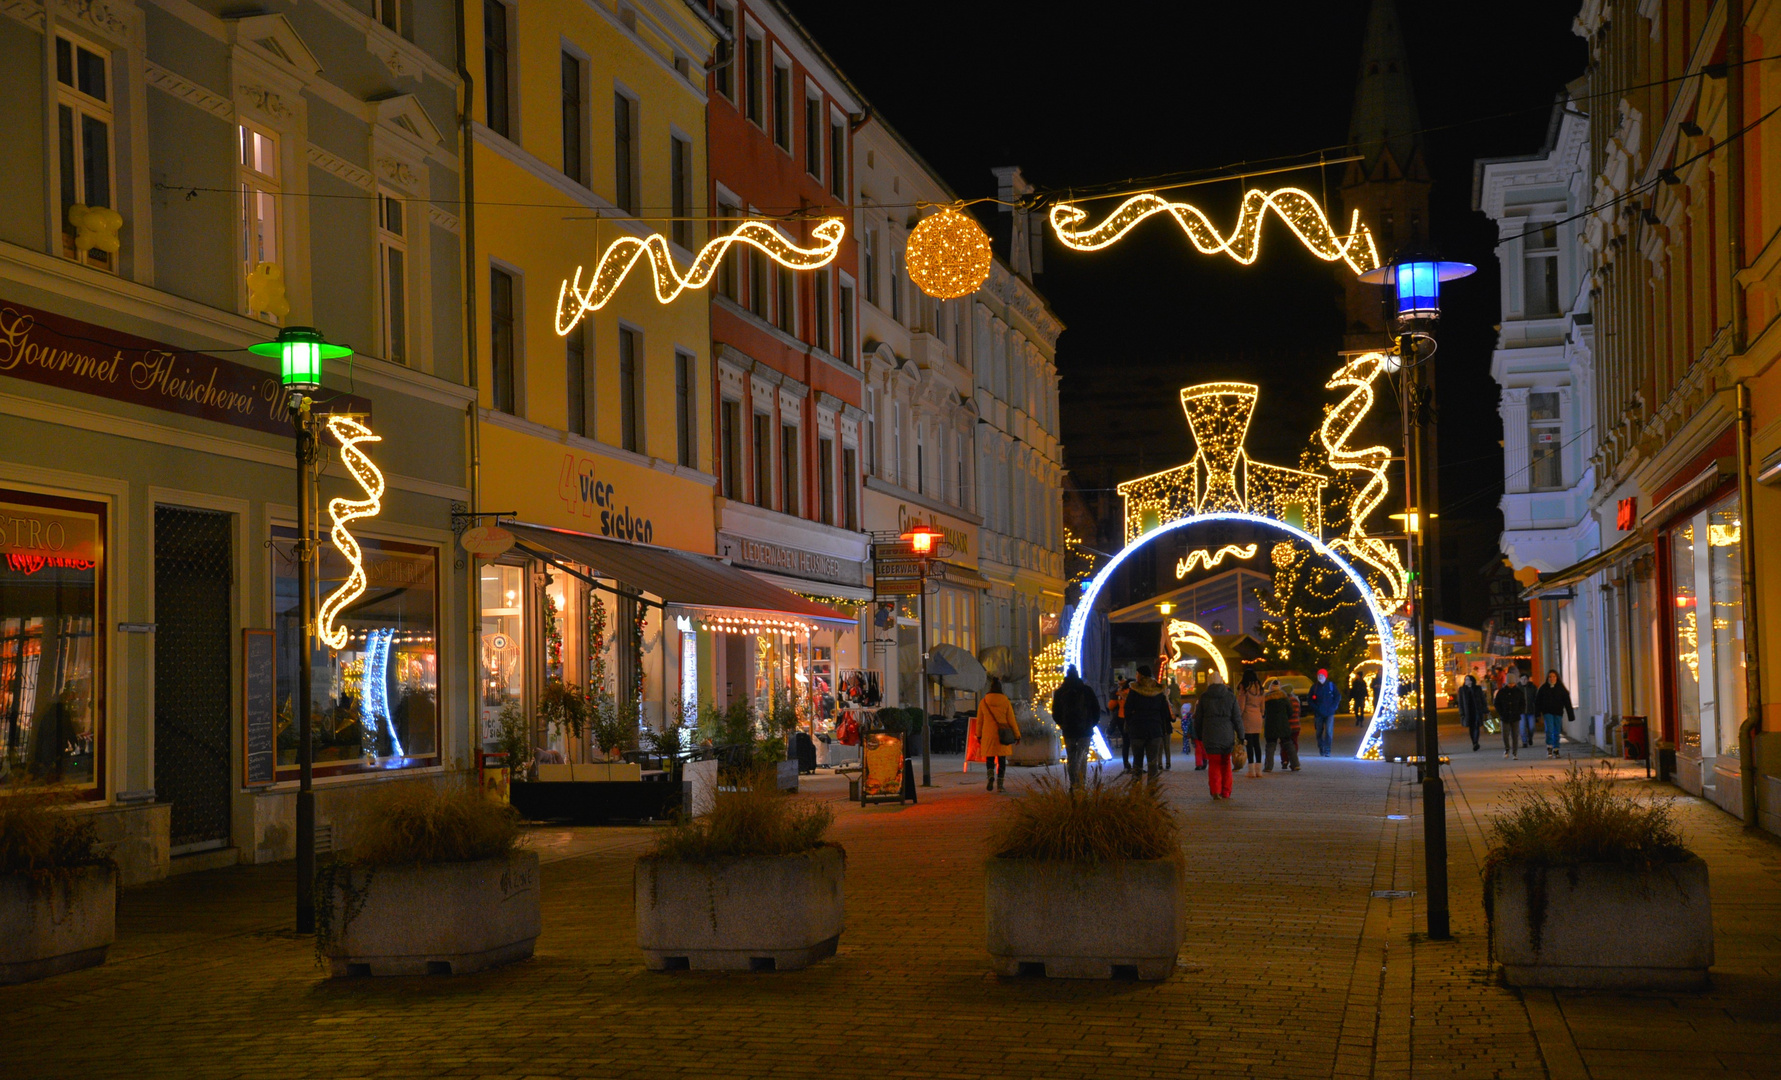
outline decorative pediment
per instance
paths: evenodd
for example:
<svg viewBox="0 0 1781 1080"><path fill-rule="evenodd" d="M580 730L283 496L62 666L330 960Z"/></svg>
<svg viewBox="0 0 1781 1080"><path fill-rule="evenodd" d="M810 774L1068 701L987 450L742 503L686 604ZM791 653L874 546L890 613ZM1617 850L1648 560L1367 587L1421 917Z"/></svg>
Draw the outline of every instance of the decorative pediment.
<svg viewBox="0 0 1781 1080"><path fill-rule="evenodd" d="M401 94L373 101L378 123L392 127L404 135L429 148L439 145L442 140L442 135L413 94Z"/></svg>
<svg viewBox="0 0 1781 1080"><path fill-rule="evenodd" d="M249 16L227 20L234 27L234 44L247 49L306 82L320 73L321 64L283 14Z"/></svg>

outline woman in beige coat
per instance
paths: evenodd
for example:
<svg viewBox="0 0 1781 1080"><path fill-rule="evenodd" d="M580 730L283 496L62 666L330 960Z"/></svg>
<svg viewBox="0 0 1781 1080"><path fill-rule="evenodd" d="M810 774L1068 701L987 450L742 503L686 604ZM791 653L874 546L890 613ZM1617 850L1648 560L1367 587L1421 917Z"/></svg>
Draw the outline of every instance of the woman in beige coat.
<svg viewBox="0 0 1781 1080"><path fill-rule="evenodd" d="M1258 778L1262 776L1262 739L1265 728L1264 709L1266 694L1258 676L1253 670L1244 670L1236 696L1241 711L1247 762L1247 776Z"/></svg>
<svg viewBox="0 0 1781 1080"><path fill-rule="evenodd" d="M1003 779L1008 757L1021 736L1011 701L1005 696L1000 679L991 677L976 717L979 751L985 763L989 775L987 789L999 791L1003 790ZM1012 741L1004 742L1000 732L1005 728L1012 732Z"/></svg>

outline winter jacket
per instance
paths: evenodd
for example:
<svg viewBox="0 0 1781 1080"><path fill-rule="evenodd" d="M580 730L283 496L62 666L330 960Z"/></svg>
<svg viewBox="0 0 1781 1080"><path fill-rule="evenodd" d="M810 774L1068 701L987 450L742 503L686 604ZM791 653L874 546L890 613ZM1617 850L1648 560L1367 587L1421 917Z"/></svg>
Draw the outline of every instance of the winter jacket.
<svg viewBox="0 0 1781 1080"><path fill-rule="evenodd" d="M1265 726L1263 708L1265 693L1259 690L1251 691L1239 691L1235 694L1241 710L1242 729L1245 734L1262 735Z"/></svg>
<svg viewBox="0 0 1781 1080"><path fill-rule="evenodd" d="M1523 689L1520 684L1512 686L1505 684L1495 695L1493 705L1499 716L1504 719L1519 719L1524 713L1524 700Z"/></svg>
<svg viewBox="0 0 1781 1080"><path fill-rule="evenodd" d="M1172 714L1169 700L1163 687L1151 679L1141 679L1132 684L1125 703L1125 732L1128 740L1138 741L1166 737L1172 725Z"/></svg>
<svg viewBox="0 0 1781 1080"><path fill-rule="evenodd" d="M1489 702L1482 686L1474 684L1462 684L1456 695L1456 702L1463 724L1469 728L1481 725L1489 712Z"/></svg>
<svg viewBox="0 0 1781 1080"><path fill-rule="evenodd" d="M1290 708L1290 730L1296 734L1302 728L1301 715L1302 704L1297 694L1288 693L1287 698Z"/></svg>
<svg viewBox="0 0 1781 1080"><path fill-rule="evenodd" d="M1264 715L1264 736L1271 741L1290 737L1291 706L1286 694L1278 690L1266 696L1263 707Z"/></svg>
<svg viewBox="0 0 1781 1080"><path fill-rule="evenodd" d="M1184 739L1191 741L1198 738L1196 724L1196 703L1192 698L1184 701L1180 711L1181 715L1180 727Z"/></svg>
<svg viewBox="0 0 1781 1080"><path fill-rule="evenodd" d="M1321 682L1313 681L1310 694L1313 713L1320 718L1327 719L1336 715L1340 705L1340 693L1333 681L1326 679Z"/></svg>
<svg viewBox="0 0 1781 1080"><path fill-rule="evenodd" d="M1205 752L1209 754L1229 754L1242 736L1242 723L1240 707L1230 688L1220 682L1207 687L1200 697L1195 712L1195 730Z"/></svg>
<svg viewBox="0 0 1781 1080"><path fill-rule="evenodd" d="M1091 733L1099 717L1100 703L1098 696L1081 677L1067 676L1054 692L1051 702L1051 714L1065 740L1082 739Z"/></svg>
<svg viewBox="0 0 1781 1080"><path fill-rule="evenodd" d="M1574 708L1567 688L1562 685L1541 684L1536 692L1534 712L1543 715L1567 716L1573 723L1576 719Z"/></svg>
<svg viewBox="0 0 1781 1080"><path fill-rule="evenodd" d="M988 693L982 698L976 719L978 729L980 752L984 758L1001 757L1012 753L1013 745L1003 743L999 734L999 727L1010 727L1015 733L1018 743L1019 729L1011 702L1005 695L998 693Z"/></svg>

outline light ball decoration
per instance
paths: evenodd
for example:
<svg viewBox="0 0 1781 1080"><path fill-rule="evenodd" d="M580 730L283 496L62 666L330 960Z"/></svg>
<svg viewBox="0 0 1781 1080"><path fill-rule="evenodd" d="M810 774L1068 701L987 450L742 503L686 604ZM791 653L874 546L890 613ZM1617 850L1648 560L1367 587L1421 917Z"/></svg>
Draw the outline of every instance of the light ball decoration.
<svg viewBox="0 0 1781 1080"><path fill-rule="evenodd" d="M1280 542L1274 545L1271 555L1272 562L1278 568L1283 570L1291 566L1295 560L1295 553L1290 543Z"/></svg>
<svg viewBox="0 0 1781 1080"><path fill-rule="evenodd" d="M975 219L953 207L945 207L921 221L907 238L905 262L910 279L926 294L937 299L955 299L973 294L988 277L992 262L992 253L988 237Z"/></svg>

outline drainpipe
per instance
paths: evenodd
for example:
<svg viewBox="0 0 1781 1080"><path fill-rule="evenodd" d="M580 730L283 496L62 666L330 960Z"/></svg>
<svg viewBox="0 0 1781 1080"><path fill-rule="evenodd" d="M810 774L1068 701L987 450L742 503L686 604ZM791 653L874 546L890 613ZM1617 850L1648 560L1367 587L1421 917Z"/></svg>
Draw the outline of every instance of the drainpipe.
<svg viewBox="0 0 1781 1080"><path fill-rule="evenodd" d="M457 67L464 94L459 118L461 181L460 225L462 230L464 313L464 355L467 385L475 392L466 407L469 447L468 508L472 513L480 503L479 373L477 349L477 300L475 262L474 148L472 122L475 82L467 66L465 3L455 3L457 15ZM480 593L476 558L472 555L466 559L466 711L472 768L480 772L482 743L479 717L480 681L478 636L480 632ZM470 518L471 526L481 519Z"/></svg>

